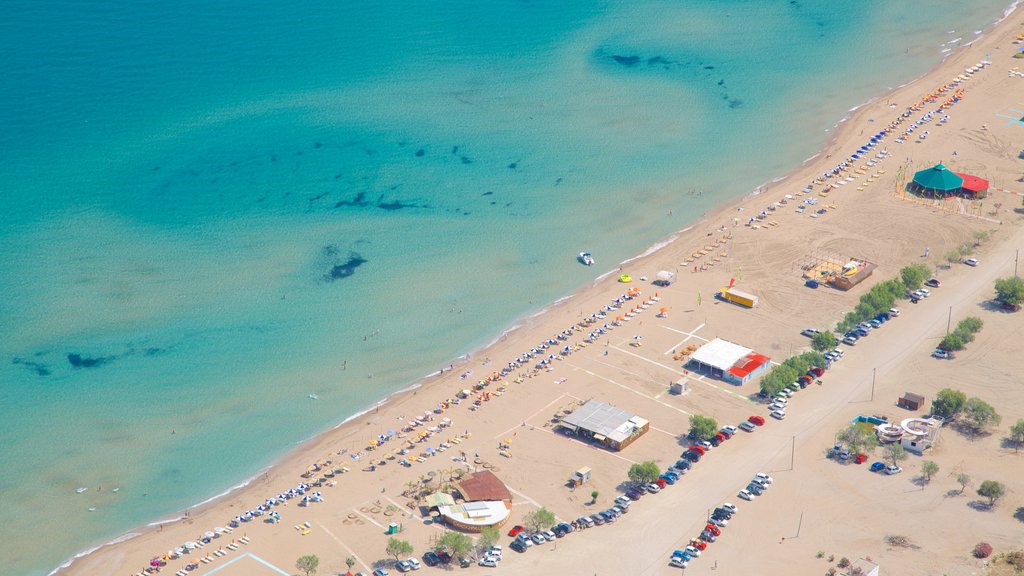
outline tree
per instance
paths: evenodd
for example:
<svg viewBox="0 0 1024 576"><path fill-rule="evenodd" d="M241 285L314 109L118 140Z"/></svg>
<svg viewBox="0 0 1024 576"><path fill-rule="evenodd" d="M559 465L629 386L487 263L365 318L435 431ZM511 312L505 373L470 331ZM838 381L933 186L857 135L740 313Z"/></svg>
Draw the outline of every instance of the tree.
<svg viewBox="0 0 1024 576"><path fill-rule="evenodd" d="M435 543L435 550L445 551L455 558L465 557L473 548L474 544L472 538L465 534L453 531L446 531Z"/></svg>
<svg viewBox="0 0 1024 576"><path fill-rule="evenodd" d="M960 253L956 250L952 250L946 254L945 258L947 262L951 264L960 261Z"/></svg>
<svg viewBox="0 0 1024 576"><path fill-rule="evenodd" d="M921 264L914 264L901 269L900 273L900 277L904 288L910 291L917 290L930 275L931 271L927 265Z"/></svg>
<svg viewBox="0 0 1024 576"><path fill-rule="evenodd" d="M391 537L388 541L386 548L386 553L394 557L396 561L402 556L410 554L413 552L413 546L408 542L397 538ZM460 533L450 532L447 534L458 534Z"/></svg>
<svg viewBox="0 0 1024 576"><path fill-rule="evenodd" d="M524 525L528 527L533 532L540 532L551 527L555 522L555 517L553 513L542 506L540 509L527 513L524 518Z"/></svg>
<svg viewBox="0 0 1024 576"><path fill-rule="evenodd" d="M966 487L971 484L971 477L965 473L961 472L956 475L956 479L957 483L961 486L960 493L961 495L965 491Z"/></svg>
<svg viewBox="0 0 1024 576"><path fill-rule="evenodd" d="M640 484L645 484L653 482L661 475L661 471L654 461L646 461L641 463L632 465L628 471L628 477L630 481Z"/></svg>
<svg viewBox="0 0 1024 576"><path fill-rule="evenodd" d="M709 440L718 433L718 423L712 418L701 415L695 414L690 416L690 425L689 438L697 440Z"/></svg>
<svg viewBox="0 0 1024 576"><path fill-rule="evenodd" d="M849 451L855 454L864 452L864 453L872 451L877 444L877 440L871 432L862 427L855 425L851 425L838 434L838 438L839 442L845 445Z"/></svg>
<svg viewBox="0 0 1024 576"><path fill-rule="evenodd" d="M1005 487L1001 482L990 480L985 480L980 486L976 492L981 496L989 499L989 505L994 506L997 500L1005 494Z"/></svg>
<svg viewBox="0 0 1024 576"><path fill-rule="evenodd" d="M1001 278L996 280L994 285L997 296L997 300L1010 304L1018 305L1024 302L1024 280L1015 276L1013 277Z"/></svg>
<svg viewBox="0 0 1024 576"><path fill-rule="evenodd" d="M930 482L932 476L939 472L939 468L938 464L932 461L924 461L921 465L921 472L924 477L926 482Z"/></svg>
<svg viewBox="0 0 1024 576"><path fill-rule="evenodd" d="M599 491L597 490L593 490L590 495L592 500L591 499L591 504L596 503L597 500L599 496Z"/></svg>
<svg viewBox="0 0 1024 576"><path fill-rule="evenodd" d="M931 410L934 415L939 416L947 420L953 420L962 410L967 399L966 395L962 391L947 388L939 391L933 401Z"/></svg>
<svg viewBox="0 0 1024 576"><path fill-rule="evenodd" d="M498 542L500 538L500 534L497 528L491 527L486 527L481 530L479 537L477 538L475 547L479 555L481 555L492 546Z"/></svg>
<svg viewBox="0 0 1024 576"><path fill-rule="evenodd" d="M831 331L823 330L813 336L811 342L812 347L815 351L824 352L833 349L837 346L838 342L835 336Z"/></svg>
<svg viewBox="0 0 1024 576"><path fill-rule="evenodd" d="M348 569L348 571L350 574L353 567L354 567L357 561L355 557L353 556L348 556L345 560L346 565Z"/></svg>
<svg viewBox="0 0 1024 576"><path fill-rule="evenodd" d="M1014 446L1015 451L1019 451L1020 447L1024 444L1024 419L1018 421L1014 424L1009 427L1008 441Z"/></svg>
<svg viewBox="0 0 1024 576"><path fill-rule="evenodd" d="M885 459L889 461L890 465L895 466L901 461L907 459L907 453L901 444L895 442L885 445L884 453Z"/></svg>
<svg viewBox="0 0 1024 576"><path fill-rule="evenodd" d="M300 556L296 561L296 567L299 571L304 572L306 576L310 576L311 574L315 573L319 565L319 558L315 555Z"/></svg>
<svg viewBox="0 0 1024 576"><path fill-rule="evenodd" d="M980 399L972 397L965 402L963 412L962 423L970 429L972 433L979 434L983 432L990 426L998 425L1001 421L1001 417L990 404Z"/></svg>
<svg viewBox="0 0 1024 576"><path fill-rule="evenodd" d="M959 351L964 349L965 345L964 335L962 333L954 331L944 336L937 347L948 352L951 351Z"/></svg>
<svg viewBox="0 0 1024 576"><path fill-rule="evenodd" d="M974 334L980 331L983 327L984 323L979 317L967 317L958 322L957 331L961 331Z"/></svg>

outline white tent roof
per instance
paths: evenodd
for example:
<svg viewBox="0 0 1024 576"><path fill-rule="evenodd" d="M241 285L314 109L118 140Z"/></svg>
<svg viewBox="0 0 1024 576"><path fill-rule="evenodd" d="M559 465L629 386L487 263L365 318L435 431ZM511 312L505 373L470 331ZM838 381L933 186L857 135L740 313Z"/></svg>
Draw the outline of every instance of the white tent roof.
<svg viewBox="0 0 1024 576"><path fill-rule="evenodd" d="M742 358L753 352L752 350L728 341L716 338L701 347L691 355L691 359L696 361L719 369L725 371L733 367Z"/></svg>

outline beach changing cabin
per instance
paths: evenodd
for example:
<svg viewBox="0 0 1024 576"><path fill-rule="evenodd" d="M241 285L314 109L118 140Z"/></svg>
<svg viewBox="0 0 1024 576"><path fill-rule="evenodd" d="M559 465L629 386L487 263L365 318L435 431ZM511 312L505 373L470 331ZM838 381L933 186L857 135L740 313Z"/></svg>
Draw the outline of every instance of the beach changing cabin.
<svg viewBox="0 0 1024 576"><path fill-rule="evenodd" d="M741 385L756 377L769 368L770 364L770 358L740 345L721 339L716 338L700 347L691 356L689 361L686 365L688 369L717 378L736 385Z"/></svg>

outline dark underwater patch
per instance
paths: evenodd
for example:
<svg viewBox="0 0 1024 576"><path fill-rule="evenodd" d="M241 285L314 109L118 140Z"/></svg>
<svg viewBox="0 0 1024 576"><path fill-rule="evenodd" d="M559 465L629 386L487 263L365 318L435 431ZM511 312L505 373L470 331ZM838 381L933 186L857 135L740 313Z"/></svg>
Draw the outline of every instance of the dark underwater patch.
<svg viewBox="0 0 1024 576"><path fill-rule="evenodd" d="M67 359L73 368L94 368L102 366L110 362L116 358L112 357L86 357L76 353L67 353Z"/></svg>
<svg viewBox="0 0 1024 576"><path fill-rule="evenodd" d="M21 358L13 358L11 364L23 366L36 374L36 375L45 377L51 375L51 372L47 366L41 363L25 360Z"/></svg>
<svg viewBox="0 0 1024 576"><path fill-rule="evenodd" d="M333 265L324 278L326 281L331 282L352 276L357 268L368 261L355 252L350 252L346 261Z"/></svg>

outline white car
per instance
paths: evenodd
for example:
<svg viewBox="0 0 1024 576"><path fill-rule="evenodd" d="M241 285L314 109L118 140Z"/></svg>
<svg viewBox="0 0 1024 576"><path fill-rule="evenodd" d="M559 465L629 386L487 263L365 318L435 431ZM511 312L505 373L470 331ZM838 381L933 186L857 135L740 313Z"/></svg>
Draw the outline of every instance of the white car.
<svg viewBox="0 0 1024 576"><path fill-rule="evenodd" d="M411 557L406 560L406 563L410 566L412 570L419 570L421 567L419 560L413 557Z"/></svg>
<svg viewBox="0 0 1024 576"><path fill-rule="evenodd" d="M615 503L623 506L628 507L632 501L628 496L622 495L615 498Z"/></svg>
<svg viewBox="0 0 1024 576"><path fill-rule="evenodd" d="M819 330L814 328L805 328L805 329L801 331L801 335L809 337L812 337L819 333Z"/></svg>
<svg viewBox="0 0 1024 576"><path fill-rule="evenodd" d="M755 480L759 480L766 484L773 484L773 478L767 474L758 472L755 476Z"/></svg>
<svg viewBox="0 0 1024 576"><path fill-rule="evenodd" d="M750 501L754 500L757 497L746 489L739 490L738 496L743 499Z"/></svg>
<svg viewBox="0 0 1024 576"><path fill-rule="evenodd" d="M402 560L397 562L396 566L397 570L401 573L405 573L413 570L406 560Z"/></svg>
<svg viewBox="0 0 1024 576"><path fill-rule="evenodd" d="M786 415L785 410L773 410L770 414L770 416L779 420L784 420Z"/></svg>
<svg viewBox="0 0 1024 576"><path fill-rule="evenodd" d="M727 425L728 426L723 426L720 431L728 434L733 435L737 432L737 428L735 426Z"/></svg>
<svg viewBox="0 0 1024 576"><path fill-rule="evenodd" d="M538 545L547 542L546 538L540 533L536 533L529 537L534 543Z"/></svg>
<svg viewBox="0 0 1024 576"><path fill-rule="evenodd" d="M701 554L701 550L698 549L691 545L686 547L685 550L691 557L699 557Z"/></svg>
<svg viewBox="0 0 1024 576"><path fill-rule="evenodd" d="M689 563L679 556L673 556L670 561L670 565L673 567L682 568L687 568L688 564Z"/></svg>
<svg viewBox="0 0 1024 576"><path fill-rule="evenodd" d="M721 505L721 508L723 508L729 511L731 512L729 513L735 514L738 512L738 508L734 505L732 503L726 502Z"/></svg>
<svg viewBox="0 0 1024 576"><path fill-rule="evenodd" d="M902 468L898 466L887 466L885 470L886 474L889 475L894 475L899 473L902 472Z"/></svg>
<svg viewBox="0 0 1024 576"><path fill-rule="evenodd" d="M769 410L773 411L778 410L785 410L787 404L777 401L773 401L769 406Z"/></svg>
<svg viewBox="0 0 1024 576"><path fill-rule="evenodd" d="M712 517L708 519L708 523L710 523L723 528L727 526L730 520L723 518L719 519Z"/></svg>
<svg viewBox="0 0 1024 576"><path fill-rule="evenodd" d="M479 566L488 567L492 567L492 568L497 566L496 560L488 556L483 557L478 563Z"/></svg>
<svg viewBox="0 0 1024 576"><path fill-rule="evenodd" d="M793 391L787 388L785 388L779 392L779 395L789 398L793 396Z"/></svg>
<svg viewBox="0 0 1024 576"><path fill-rule="evenodd" d="M550 530L545 531L540 534L548 541L553 541L557 538L554 532Z"/></svg>
<svg viewBox="0 0 1024 576"><path fill-rule="evenodd" d="M939 359L948 359L951 357L948 351L944 350L940 348L937 348L933 351L932 356Z"/></svg>
<svg viewBox="0 0 1024 576"><path fill-rule="evenodd" d="M978 260L977 260L973 258L968 258L968 259L963 260L964 264L974 267L978 266Z"/></svg>

